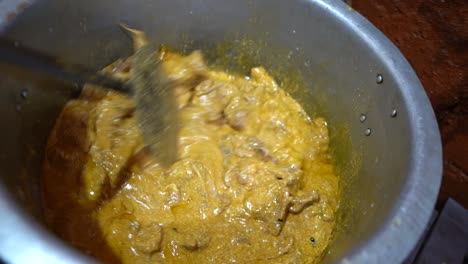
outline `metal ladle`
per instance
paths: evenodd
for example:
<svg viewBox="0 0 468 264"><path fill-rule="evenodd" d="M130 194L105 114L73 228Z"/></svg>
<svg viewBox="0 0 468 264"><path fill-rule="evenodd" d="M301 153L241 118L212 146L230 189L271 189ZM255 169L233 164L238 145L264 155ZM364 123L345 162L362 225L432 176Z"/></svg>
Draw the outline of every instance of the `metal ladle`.
<svg viewBox="0 0 468 264"><path fill-rule="evenodd" d="M101 72L94 71L79 65L72 65L60 62L52 56L47 55L30 48L19 45L12 41L0 38L0 62L25 68L46 74L52 78L76 84L82 87L85 83L89 83L108 88L131 95L135 103L138 122L142 130L145 144L150 151L164 167L168 167L176 160L177 120L177 111L176 100L168 80L160 68L162 57L155 48L148 44L139 48L133 56L131 75L129 82L120 80Z"/></svg>

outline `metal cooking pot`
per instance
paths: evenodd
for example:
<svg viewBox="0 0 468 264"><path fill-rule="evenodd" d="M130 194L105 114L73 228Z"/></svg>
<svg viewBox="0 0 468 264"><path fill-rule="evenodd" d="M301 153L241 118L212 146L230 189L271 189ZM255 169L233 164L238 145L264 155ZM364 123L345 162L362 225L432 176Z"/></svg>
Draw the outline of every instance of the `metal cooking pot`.
<svg viewBox="0 0 468 264"><path fill-rule="evenodd" d="M340 1L300 0L177 0L167 1L145 0L50 0L36 2L3 28L3 35L22 44L52 53L69 62L85 64L97 69L131 52L131 43L117 26L120 21L145 31L153 41L184 50L200 49L211 50L214 43L226 42L253 47L249 55L252 64L263 65L281 80L281 70L293 68L306 88L290 90L291 94L301 102L309 113L326 117L329 125L331 138L331 152L336 158L338 171L342 179L341 189L342 201L335 238L324 258L324 262L361 263L398 263L404 260L416 244L430 218L439 187L441 174L441 144L437 124L430 104L422 86L408 63L397 49L387 38L356 12ZM0 145L0 246L1 258L10 263L80 263L92 260L63 243L44 227L41 216L39 179L46 140L57 116L66 101L76 94L76 89L46 79L39 75L0 64L0 121L2 125ZM239 56L237 49L226 49L227 56ZM2 3L18 5L20 1L7 0Z"/></svg>

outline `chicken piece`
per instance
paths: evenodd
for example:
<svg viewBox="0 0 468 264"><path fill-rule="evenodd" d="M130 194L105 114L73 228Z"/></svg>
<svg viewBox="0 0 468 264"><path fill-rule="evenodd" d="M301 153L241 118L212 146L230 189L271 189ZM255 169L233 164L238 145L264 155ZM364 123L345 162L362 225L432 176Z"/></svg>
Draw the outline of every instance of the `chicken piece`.
<svg viewBox="0 0 468 264"><path fill-rule="evenodd" d="M241 131L246 127L247 123L247 117L251 111L252 107L244 98L239 96L234 96L231 100L227 106L225 107L224 112L226 118L231 127L236 130Z"/></svg>
<svg viewBox="0 0 468 264"><path fill-rule="evenodd" d="M320 200L320 197L317 191L312 191L305 193L295 197L291 200L289 208L289 212L297 214L301 212L307 207Z"/></svg>
<svg viewBox="0 0 468 264"><path fill-rule="evenodd" d="M238 92L237 87L229 83L221 82L209 79L202 82L197 86L196 86L193 94L192 105L200 107L205 110L205 119L210 122L224 118L224 114L223 112L226 106L234 96L237 96Z"/></svg>
<svg viewBox="0 0 468 264"><path fill-rule="evenodd" d="M224 180L224 184L235 192L241 188L249 190L254 189L266 184L276 181L290 191L294 191L302 171L292 171L280 167L271 162L265 161L259 161L257 156L242 158L230 165L230 169L225 173Z"/></svg>
<svg viewBox="0 0 468 264"><path fill-rule="evenodd" d="M109 74L113 76L113 78L119 79L123 81L127 81L130 80L131 76L130 71L131 73L131 60L129 59L118 59L118 60L105 67L102 71L103 72Z"/></svg>
<svg viewBox="0 0 468 264"><path fill-rule="evenodd" d="M156 223L151 223L151 224L144 226L138 228L138 232L134 236L134 240L133 245L135 246L136 250L142 253L150 255L161 250L161 243L163 236L163 229Z"/></svg>
<svg viewBox="0 0 468 264"><path fill-rule="evenodd" d="M176 95L177 105L179 110L187 106L189 103L192 97L192 95L191 88L187 86L182 85L178 85L180 86L175 87L174 92L175 97Z"/></svg>
<svg viewBox="0 0 468 264"><path fill-rule="evenodd" d="M263 142L255 136L249 136L244 134L238 133L232 133L234 134L229 134L225 136L222 140L222 147L230 149L229 153L241 158L246 158L259 157L263 160L268 160L272 157L269 156L269 151Z"/></svg>
<svg viewBox="0 0 468 264"><path fill-rule="evenodd" d="M176 185L177 188L170 187L166 193L166 200L173 201L170 205L171 210L175 217L182 219L186 218L190 218L193 222L216 216L219 213L215 212L217 208L222 208L225 203L217 186L213 171L203 163L191 159L185 159L175 163L168 172L166 176L168 181ZM171 192L171 188L173 191L177 190L177 193ZM176 199L171 200L171 195Z"/></svg>
<svg viewBox="0 0 468 264"><path fill-rule="evenodd" d="M266 88L268 92L274 92L280 89L278 85L275 81L268 73L263 67L256 67L251 69L251 80L258 83L262 85Z"/></svg>
<svg viewBox="0 0 468 264"><path fill-rule="evenodd" d="M196 86L200 81L204 79L206 74L207 68L204 62L202 53L199 51L193 51L190 55L186 56L181 56L175 53L165 52L163 59L161 63L161 69L164 74L160 78L164 78L161 82L171 83L175 87L182 85L190 89Z"/></svg>
<svg viewBox="0 0 468 264"><path fill-rule="evenodd" d="M288 190L286 187L277 181L274 181L269 184L261 185L247 193L244 200L244 205L249 216L264 223L264 231L268 232L273 235L277 235L280 233L286 218L288 206L291 201Z"/></svg>
<svg viewBox="0 0 468 264"><path fill-rule="evenodd" d="M209 244L210 238L209 234L208 234L202 230L199 230L193 229L189 232L182 232L177 229L178 228L173 228L171 231L171 237L177 244L190 251L193 251L202 248L206 247Z"/></svg>

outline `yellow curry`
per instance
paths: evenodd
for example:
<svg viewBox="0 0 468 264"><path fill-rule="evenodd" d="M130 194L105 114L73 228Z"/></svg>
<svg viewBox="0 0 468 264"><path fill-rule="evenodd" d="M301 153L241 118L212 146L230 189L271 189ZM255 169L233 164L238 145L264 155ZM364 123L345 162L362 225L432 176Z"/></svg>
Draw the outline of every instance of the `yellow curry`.
<svg viewBox="0 0 468 264"><path fill-rule="evenodd" d="M165 54L161 67L172 81L177 96L180 124L178 139L178 161L168 168L164 168L147 153L135 116L135 108L132 99L126 95L92 86L85 86L80 96L66 105L53 128L47 146L42 185L46 221L55 232L74 246L106 263L314 263L325 253L335 225L335 213L339 204L338 178L335 173L328 151L329 140L326 121L321 118L311 119L297 102L281 88L262 67L253 68L248 78L208 68L200 51L196 51L187 56L171 53ZM132 57L115 62L103 70L118 78L129 79ZM144 45L144 36L139 34L134 48Z"/></svg>

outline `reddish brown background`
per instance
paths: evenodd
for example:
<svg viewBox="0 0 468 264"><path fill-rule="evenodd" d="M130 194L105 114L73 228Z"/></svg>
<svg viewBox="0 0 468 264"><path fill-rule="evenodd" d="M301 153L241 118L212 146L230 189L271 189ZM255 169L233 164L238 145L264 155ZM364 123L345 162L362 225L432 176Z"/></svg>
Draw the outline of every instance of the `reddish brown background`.
<svg viewBox="0 0 468 264"><path fill-rule="evenodd" d="M443 143L444 171L441 190L439 195L438 204L439 208L450 196L468 208L468 0L353 0L347 2L370 21L395 43L411 64L422 82L434 108L440 128Z"/></svg>

